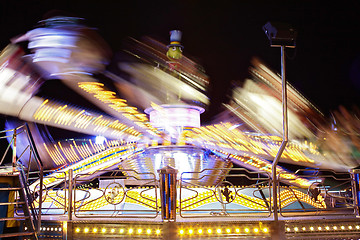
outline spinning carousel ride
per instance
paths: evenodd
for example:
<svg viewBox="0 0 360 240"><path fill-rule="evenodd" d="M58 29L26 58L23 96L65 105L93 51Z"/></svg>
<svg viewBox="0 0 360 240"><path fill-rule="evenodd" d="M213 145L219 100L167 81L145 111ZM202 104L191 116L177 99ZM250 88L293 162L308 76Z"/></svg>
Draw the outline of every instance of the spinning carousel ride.
<svg viewBox="0 0 360 240"><path fill-rule="evenodd" d="M223 104L224 111L207 124L201 124L201 114L206 111L211 100L208 96L209 78L202 67L184 55L180 30L170 31L170 44L166 45L152 38L146 37L140 40L128 38L115 63L111 61L111 50L95 30L84 25L83 19L61 16L55 16L40 22L40 26L11 40L10 44L2 51L0 61L0 113L8 116L3 136L9 139L9 144L14 150L10 169L24 173L29 206L37 217L35 223L21 227L35 230L32 237L53 239L114 238L169 239L212 238L283 239L287 237L298 238L305 236L359 236L360 226L356 219L358 215L358 178L359 154L358 137L360 122L357 116L341 108L331 122L311 103L294 88L287 83L288 140L283 147L282 128L282 79L255 57L249 70L250 78L233 88L229 102ZM329 219L322 225L315 222L319 216ZM61 99L54 98L51 93L56 93ZM25 215L20 210L14 215Z"/></svg>

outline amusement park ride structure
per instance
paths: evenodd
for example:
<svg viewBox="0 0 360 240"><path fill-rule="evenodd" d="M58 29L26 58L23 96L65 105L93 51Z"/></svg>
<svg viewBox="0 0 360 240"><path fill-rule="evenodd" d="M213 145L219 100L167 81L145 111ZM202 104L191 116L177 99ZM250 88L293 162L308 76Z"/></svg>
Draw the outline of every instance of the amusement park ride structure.
<svg viewBox="0 0 360 240"><path fill-rule="evenodd" d="M106 44L93 29L87 27L78 18L57 16L42 21L41 26L13 39L0 55L0 112L9 117L1 137L9 142L1 162L7 157L11 146L13 151L10 166L5 166L0 174L2 198L8 199L0 206L6 206L7 213L2 217L2 238L11 237L41 239L98 239L228 239L232 238L257 239L352 239L360 235L358 181L357 160L346 150L357 146L348 139L335 143L344 146L340 151L327 139L336 136L331 131L328 135L325 117L285 80L285 48L295 47L296 33L293 29L269 22L263 28L271 44L281 48L281 78L257 59L253 60L250 70L253 79L246 79L242 87L234 88L231 99L213 125L201 125L200 116L210 103L206 93L210 81L201 66L184 56L180 30L170 31L170 45L165 45L149 37L140 40L129 38L123 52L125 61L117 63L120 76L105 69L111 54ZM92 110L61 101L45 98L39 90L49 81L59 81L100 110ZM102 141L73 138L54 140L51 133L52 128L101 137ZM20 45L24 42L28 43L25 50Z"/></svg>

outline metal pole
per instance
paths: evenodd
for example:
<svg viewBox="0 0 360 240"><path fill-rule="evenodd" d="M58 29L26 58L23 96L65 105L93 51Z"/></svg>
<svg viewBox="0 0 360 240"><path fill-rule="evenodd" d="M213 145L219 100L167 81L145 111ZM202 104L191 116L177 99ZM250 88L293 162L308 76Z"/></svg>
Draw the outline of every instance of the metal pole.
<svg viewBox="0 0 360 240"><path fill-rule="evenodd" d="M15 127L13 134L13 149L12 164L12 169L14 173L16 170L16 162L17 158L16 151L16 144L17 132Z"/></svg>
<svg viewBox="0 0 360 240"><path fill-rule="evenodd" d="M359 174L360 176L360 170L358 169L352 169L350 172L352 180L351 182L352 188L353 198L354 204L352 205L355 205L354 208L356 216L358 217L360 216L359 212L360 196L360 190L359 192L360 186L360 179Z"/></svg>
<svg viewBox="0 0 360 240"><path fill-rule="evenodd" d="M69 174L68 195L69 196L68 199L68 220L72 220L72 202L73 202L72 200L73 196L72 198L73 184L73 169L69 169Z"/></svg>
<svg viewBox="0 0 360 240"><path fill-rule="evenodd" d="M280 158L285 148L288 141L288 128L287 107L287 89L286 85L285 68L285 47L283 44L281 47L281 67L282 89L282 100L283 122L283 139L279 150L272 164L272 171L273 187L272 192L273 190L273 207L274 219L277 223L278 219L278 215L277 194L277 184L278 186L277 173L276 168Z"/></svg>
<svg viewBox="0 0 360 240"><path fill-rule="evenodd" d="M42 209L43 197L42 199L43 195L43 190L44 186L43 181L43 168L41 164L40 166L40 176L39 181L40 179L40 184L39 201L39 208L38 206L39 212L38 219L37 232L40 232L41 223ZM30 166L29 167L30 169Z"/></svg>

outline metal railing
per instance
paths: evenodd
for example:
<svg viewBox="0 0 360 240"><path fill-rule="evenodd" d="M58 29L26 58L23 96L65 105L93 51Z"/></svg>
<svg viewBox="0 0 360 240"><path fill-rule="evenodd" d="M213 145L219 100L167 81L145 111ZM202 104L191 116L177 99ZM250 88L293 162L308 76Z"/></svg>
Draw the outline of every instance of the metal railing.
<svg viewBox="0 0 360 240"><path fill-rule="evenodd" d="M59 183L48 190L44 184L42 214L69 214L69 220L73 215L79 218L95 217L100 218L142 218L147 217L156 218L161 209L161 200L158 187L159 182L153 173L139 173L133 170L101 170L93 173L77 174L72 178L70 174L63 173L64 178L55 180ZM235 168L223 176L223 180L214 186L203 186L201 179L209 177L209 172L222 174L229 169L205 169L199 172L183 172L175 189L179 193L176 199L176 212L183 218L218 217L244 217L269 218L273 214L272 201L272 182L268 173L260 171L256 172L241 168ZM298 217L340 214L356 215L357 205L353 188L354 182L349 172L341 173L331 171L307 170L297 170L296 176L305 176L312 183L305 187L290 184L293 179L278 174L279 182L285 182L277 185L279 213L282 217ZM51 206L46 205L49 201L53 202ZM45 176L44 181L48 181Z"/></svg>
<svg viewBox="0 0 360 240"><path fill-rule="evenodd" d="M276 181L265 171L252 171L242 168L220 169L205 169L199 172L182 172L176 187L177 196L176 212L181 218L197 218L206 216L215 217L269 217L279 214L283 217L294 217L328 215L359 215L358 183L352 172L336 172L331 170L305 169L296 170L294 176L308 179L308 185L290 184L297 179L289 179L289 175L281 172L276 175ZM34 226L38 230L41 225L41 215L56 214L68 214L70 220L73 215L79 218L99 217L126 218L156 218L161 210L161 198L159 198L159 189L160 183L154 173L139 173L134 170L105 170L73 175L66 172L57 172L55 177L44 177L44 171L28 126L24 125L12 130L0 132L0 139L8 139L8 145L0 161L3 165L5 159L11 157L11 162L7 169L20 173L19 178L24 190ZM16 145L17 139L24 133L29 144L19 153ZM213 186L204 186L202 179L219 179ZM273 201L273 186L277 193L277 212L274 212ZM48 181L57 183L49 187L45 186ZM17 215L22 215L21 211L17 211ZM12 146L12 154L9 153Z"/></svg>
<svg viewBox="0 0 360 240"><path fill-rule="evenodd" d="M36 206L34 196L30 189L29 175L31 170L37 170L38 172L37 179L39 179L39 191L40 199L42 199L43 179L43 165L41 161L36 148L28 125L26 124L10 130L0 131L0 137L1 141L8 140L9 143L2 156L0 163L1 166L6 168L9 173L18 174L20 186L21 186L25 203L28 208L33 228L35 231L39 232L41 225L41 212L42 200ZM17 142L19 137L23 140L27 141L27 146L22 149L22 152L18 153ZM5 159L10 157L9 148L12 147L12 151L10 163L10 166L4 166ZM14 212L19 216L24 215L24 212L16 211ZM15 198L21 198L18 194ZM26 161L27 166L22 164Z"/></svg>
<svg viewBox="0 0 360 240"><path fill-rule="evenodd" d="M332 170L304 169L300 169L295 172L295 176L305 176L309 180L309 184L302 186L290 184L293 179L289 179L287 178L289 185L285 186L280 184L278 186L278 190L279 213L284 217L293 217L329 215L355 215L357 207L353 186L353 180L350 172L336 172ZM281 172L278 176L280 182L284 179Z"/></svg>
<svg viewBox="0 0 360 240"><path fill-rule="evenodd" d="M73 181L70 179L73 191L69 196L73 194L72 207L74 216L81 218L117 218L121 217L126 218L156 218L160 210L159 206L158 189L155 173L139 173L134 170L125 169L123 170L112 170L110 171L100 170L93 173L79 174L74 175Z"/></svg>
<svg viewBox="0 0 360 240"><path fill-rule="evenodd" d="M71 221L73 215L78 218L156 218L162 210L159 185L161 180L157 180L154 173L139 173L133 170L99 170L99 171L83 174L63 173L63 178L55 179L58 183L48 189L44 183L41 214L68 214ZM241 168L233 168L230 172L226 169L205 169L199 172L183 172L177 182L174 198L170 195L170 201L176 200L176 213L179 217L186 218L216 217L257 218L270 218L274 215L272 203L272 181L270 175L266 172L261 171L257 172ZM292 180L280 173L278 175L277 196L279 215L285 218L290 217L299 217L337 215L357 215L357 201L354 187L355 183L351 173L347 172L322 171L305 169L296 171L295 175L301 177L306 176L310 183L306 186L301 187L297 184L291 184ZM209 177L209 172L222 174L223 179L214 186L204 186L201 180ZM38 187L34 187L37 197L36 204L39 200L39 194ZM44 182L48 180L45 176ZM51 206L47 203L51 201Z"/></svg>
<svg viewBox="0 0 360 240"><path fill-rule="evenodd" d="M45 176L52 171L43 171L43 178L42 197L41 201L42 205L41 210L41 215L59 215L66 214L67 210L68 202L68 191L69 193L68 184L69 178L67 172L58 171L56 175ZM31 184L29 188L34 198L34 203L37 208L40 203L40 183L39 179L35 176L39 174L39 171L29 173L28 180Z"/></svg>
<svg viewBox="0 0 360 240"><path fill-rule="evenodd" d="M215 186L202 186L201 179L208 177L209 174L214 174L214 170L220 174L224 171L229 171L229 169L205 169L200 172L183 172L180 179L179 210L180 216L184 218L205 217L217 217L221 216L234 217L269 217L271 214L271 179L269 174L263 171L255 172L251 172L243 168L233 168L229 173L222 175L224 179ZM199 177L187 177L187 175L197 176Z"/></svg>

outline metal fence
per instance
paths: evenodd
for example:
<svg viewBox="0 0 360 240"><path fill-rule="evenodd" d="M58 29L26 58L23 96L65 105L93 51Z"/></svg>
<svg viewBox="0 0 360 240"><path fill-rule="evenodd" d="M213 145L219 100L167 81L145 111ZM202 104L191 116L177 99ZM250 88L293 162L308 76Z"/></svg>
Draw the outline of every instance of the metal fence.
<svg viewBox="0 0 360 240"><path fill-rule="evenodd" d="M274 215L273 207L272 190L275 187L277 191L278 212L283 218L294 217L328 215L358 215L358 199L359 185L354 172L336 172L332 170L306 169L300 169L290 176L296 176L291 180L286 172L281 172L276 175L277 179L275 186L269 173L264 171L250 171L244 168L218 168L204 170L197 172L183 172L175 183L175 193L169 199L176 202L175 211L180 218L221 217L259 217L268 218ZM42 169L42 165L35 148L29 129L25 125L10 131L0 131L0 139L7 139L8 144L3 153L0 163L10 156L12 161L7 165L7 170L19 171L29 206L36 226L40 224L41 215L61 215L68 214L70 220L74 216L81 218L156 218L162 210L160 186L162 179L157 179L155 173L139 173L132 169L114 170L103 170L73 175L73 173L60 171L50 175ZM29 144L20 152L16 152L16 142L19 134L25 134ZM299 185L296 178L303 178L307 180L307 184ZM211 179L215 180L211 186L203 184ZM20 210L17 215L23 214ZM13 152L9 153L12 146Z"/></svg>
<svg viewBox="0 0 360 240"><path fill-rule="evenodd" d="M28 177L27 182L31 183L29 187L31 193L33 197L36 208L38 208L41 200L41 204L42 202L41 213L43 215L62 215L67 213L68 207L68 190L69 192L68 185L69 178L66 172L59 171L54 175L50 175L51 171L44 171L43 183L42 190L42 198L40 201L40 182L38 178L37 179L38 172L31 172Z"/></svg>
<svg viewBox="0 0 360 240"><path fill-rule="evenodd" d="M288 183L287 185L279 184L278 191L279 213L284 217L292 217L328 215L352 215L356 214L357 205L356 202L356 194L354 194L354 183L350 172L336 172L332 170L304 169L300 169L295 172L296 177L305 177L310 183L303 186L293 185L291 183L293 179L286 179ZM278 176L280 183L284 178L284 174L280 173Z"/></svg>
<svg viewBox="0 0 360 240"><path fill-rule="evenodd" d="M233 217L269 217L271 214L271 179L268 173L262 171L256 172L251 172L243 168L233 168L229 173L229 169L205 169L200 172L185 172L181 174L179 192L179 215L184 218L205 217L218 217L222 216ZM211 175L221 174L223 179L214 186L205 186L201 184L201 179L208 177L211 173Z"/></svg>
<svg viewBox="0 0 360 240"><path fill-rule="evenodd" d="M90 174L75 174L73 182L73 212L76 217L83 218L95 217L100 218L117 218L121 217L132 218L156 218L160 210L159 206L158 189L155 174L151 173L139 173L134 170L126 170L98 171Z"/></svg>
<svg viewBox="0 0 360 240"><path fill-rule="evenodd" d="M36 205L35 198L30 188L29 177L31 170L38 172L36 177L39 181L39 190L43 189L43 166L38 154L37 149L34 147L33 140L30 130L27 124L26 124L10 130L0 131L0 138L1 144L8 142L6 149L2 152L2 156L0 161L1 171L7 172L9 175L18 176L19 183L22 189L21 191L16 192L15 199L20 199L20 194L24 199L26 207L27 205L26 213L30 215L32 227L35 231L39 231L41 224L41 212L42 202L41 200ZM18 138L25 142L20 150L17 148L17 144ZM24 211L20 211L16 207L15 214L19 216L24 215ZM39 191L40 200L42 198L43 191ZM12 153L10 153L10 146L12 149ZM26 161L27 166L23 165Z"/></svg>

